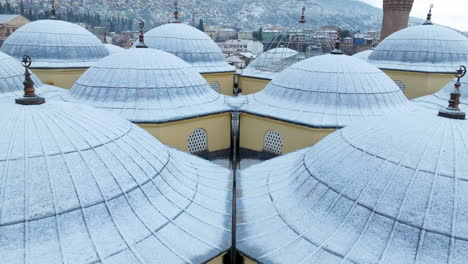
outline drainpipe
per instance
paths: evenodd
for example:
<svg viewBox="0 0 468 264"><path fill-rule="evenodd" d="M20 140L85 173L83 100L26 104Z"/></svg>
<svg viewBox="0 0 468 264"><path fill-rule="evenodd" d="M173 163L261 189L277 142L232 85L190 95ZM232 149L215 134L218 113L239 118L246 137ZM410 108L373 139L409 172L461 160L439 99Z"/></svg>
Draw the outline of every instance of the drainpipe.
<svg viewBox="0 0 468 264"><path fill-rule="evenodd" d="M231 133L232 137L231 147L232 145L231 152L231 166L233 173L232 198L232 220L231 245L230 254L231 254L230 258L231 264L237 264L236 233L236 219L237 211L236 205L237 191L236 178L240 160L239 157L239 145L240 123L240 112L231 112Z"/></svg>

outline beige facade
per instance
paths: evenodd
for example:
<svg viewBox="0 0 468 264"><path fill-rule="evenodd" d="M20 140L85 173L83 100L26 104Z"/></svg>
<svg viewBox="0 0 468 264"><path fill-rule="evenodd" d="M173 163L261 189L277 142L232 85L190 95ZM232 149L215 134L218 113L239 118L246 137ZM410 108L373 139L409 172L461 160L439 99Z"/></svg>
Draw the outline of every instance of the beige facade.
<svg viewBox="0 0 468 264"><path fill-rule="evenodd" d="M219 256L214 259L210 261L206 262L206 264L223 264L223 256L226 254L222 254L224 255Z"/></svg>
<svg viewBox="0 0 468 264"><path fill-rule="evenodd" d="M331 133L337 130L335 129L325 129L308 127L254 115L243 113L240 116L240 147L260 152L265 151L265 137L269 131L273 131L279 134L282 139L282 154L289 153L313 145Z"/></svg>
<svg viewBox="0 0 468 264"><path fill-rule="evenodd" d="M256 93L262 90L267 86L270 81L271 80L256 78L240 76L239 79L239 86L242 90L242 94L245 95Z"/></svg>
<svg viewBox="0 0 468 264"><path fill-rule="evenodd" d="M233 94L234 80L234 76L235 72L224 72L222 73L206 73L202 74L202 75L211 87L215 89L217 87L219 87L219 91L216 91L224 95L228 95L232 96Z"/></svg>
<svg viewBox="0 0 468 264"><path fill-rule="evenodd" d="M195 129L202 129L206 132L207 140L207 151L211 152L228 149L231 147L231 113L223 113L221 114L211 115L202 117L178 121L159 124L137 124L148 132L160 141L165 144L183 151L189 152L189 137Z"/></svg>
<svg viewBox="0 0 468 264"><path fill-rule="evenodd" d="M405 95L410 99L412 99L427 95L433 94L437 92L445 86L449 82L453 79L453 74L426 73L404 71L384 70L385 73L401 87L403 84Z"/></svg>
<svg viewBox="0 0 468 264"><path fill-rule="evenodd" d="M38 77L43 83L56 86L67 89L71 89L73 85L79 78L88 68L80 68L78 69L31 69Z"/></svg>
<svg viewBox="0 0 468 264"><path fill-rule="evenodd" d="M30 22L28 19L23 16L19 15L15 16L16 15L0 15L0 20L3 20L0 24L0 45L14 32L19 28L24 25Z"/></svg>

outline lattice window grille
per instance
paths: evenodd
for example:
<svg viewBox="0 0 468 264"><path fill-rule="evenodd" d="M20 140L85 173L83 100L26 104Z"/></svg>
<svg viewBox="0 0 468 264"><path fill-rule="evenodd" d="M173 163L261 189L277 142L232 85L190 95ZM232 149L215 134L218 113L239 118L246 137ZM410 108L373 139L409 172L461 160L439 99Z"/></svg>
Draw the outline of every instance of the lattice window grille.
<svg viewBox="0 0 468 264"><path fill-rule="evenodd" d="M395 81L396 85L401 89L401 91L405 93L406 89L406 84L402 81L401 81L397 80L399 81Z"/></svg>
<svg viewBox="0 0 468 264"><path fill-rule="evenodd" d="M265 134L264 141L264 150L268 152L271 152L277 154L282 154L283 150L283 142L282 137L278 132L274 131L269 131Z"/></svg>
<svg viewBox="0 0 468 264"><path fill-rule="evenodd" d="M207 135L205 131L205 130L198 128L191 132L188 139L188 149L190 153L198 153L203 152L207 150Z"/></svg>
<svg viewBox="0 0 468 264"><path fill-rule="evenodd" d="M220 85L219 83L215 81L216 82L211 82L210 85L211 88L218 93L220 92Z"/></svg>

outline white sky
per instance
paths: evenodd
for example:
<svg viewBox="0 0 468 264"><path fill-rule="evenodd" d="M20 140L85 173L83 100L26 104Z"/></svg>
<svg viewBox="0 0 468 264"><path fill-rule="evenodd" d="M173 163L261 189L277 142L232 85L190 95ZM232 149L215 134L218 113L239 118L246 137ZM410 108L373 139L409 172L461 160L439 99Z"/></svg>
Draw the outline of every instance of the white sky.
<svg viewBox="0 0 468 264"><path fill-rule="evenodd" d="M434 5L432 20L435 23L452 27L462 31L468 31L468 0L414 0L411 16L420 18L425 19L430 5L432 2ZM382 8L383 0L360 0L373 5Z"/></svg>

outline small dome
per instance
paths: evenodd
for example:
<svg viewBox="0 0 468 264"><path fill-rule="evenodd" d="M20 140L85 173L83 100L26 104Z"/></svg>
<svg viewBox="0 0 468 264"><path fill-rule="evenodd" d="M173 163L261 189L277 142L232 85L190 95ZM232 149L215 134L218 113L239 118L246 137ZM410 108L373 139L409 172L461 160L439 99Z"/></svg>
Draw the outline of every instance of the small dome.
<svg viewBox="0 0 468 264"><path fill-rule="evenodd" d="M365 61L368 61L368 57L369 57L373 50L366 50L361 52L360 52L353 55L353 57L355 57L361 59Z"/></svg>
<svg viewBox="0 0 468 264"><path fill-rule="evenodd" d="M451 29L445 27L434 25L420 25L401 30L394 33L381 42L375 49L369 57L369 61L381 69L436 73L454 73L457 68L468 61L468 39L461 34Z"/></svg>
<svg viewBox="0 0 468 264"><path fill-rule="evenodd" d="M124 49L118 46L111 44L104 44L104 45L108 51L110 55L111 54L112 54L124 51Z"/></svg>
<svg viewBox="0 0 468 264"><path fill-rule="evenodd" d="M2 191L0 223L0 255L3 263L145 263L148 259L157 263L203 263L226 251L230 245L230 188L231 184L230 171L188 154L166 147L140 128L108 112L81 105L48 102L42 105L32 106L0 104L2 135L0 142L0 177L2 181Z"/></svg>
<svg viewBox="0 0 468 264"><path fill-rule="evenodd" d="M228 64L221 50L215 42L205 33L189 25L178 23L170 23L168 24L162 25L149 31L145 35L145 43L148 47L165 51L173 54L177 56L193 66L198 71L202 73L235 72L235 67Z"/></svg>
<svg viewBox="0 0 468 264"><path fill-rule="evenodd" d="M66 101L86 104L111 111L132 122L144 122L157 123L229 111L229 107L224 102L225 97L214 91L208 84L205 79L188 64L179 58L169 53L159 50L140 48L133 48L107 57L97 63L86 71L77 81L68 94L62 97Z"/></svg>
<svg viewBox="0 0 468 264"><path fill-rule="evenodd" d="M109 54L103 43L89 31L78 25L63 21L57 20L40 20L24 25L9 36L0 49L3 52L19 60L24 55L30 56L33 60L32 68L87 68L96 62Z"/></svg>
<svg viewBox="0 0 468 264"><path fill-rule="evenodd" d="M273 64L278 63L285 59L293 57L299 53L293 49L285 48L274 48L263 53L257 58L253 61L243 70L242 75L246 77L260 78L270 80L274 78L279 72L267 70L269 66L270 68Z"/></svg>
<svg viewBox="0 0 468 264"><path fill-rule="evenodd" d="M455 78L445 86L438 92L434 94L421 97L412 100L419 104L434 110L438 110L446 108L448 106L451 92L452 91L457 80L457 78ZM461 85L460 92L461 92L460 105L459 107L462 112L468 112L468 78L464 78L460 80Z"/></svg>
<svg viewBox="0 0 468 264"><path fill-rule="evenodd" d="M341 263L415 263L423 264L444 263L468 263L468 162L468 145L464 143L468 137L468 121L442 118L434 114L421 113L408 115L400 114L379 120L356 123L329 136L313 147L265 162L240 172L237 180L240 196L237 202L238 219L237 226L237 248L244 254L261 263L314 263L318 264Z"/></svg>
<svg viewBox="0 0 468 264"><path fill-rule="evenodd" d="M25 70L19 61L8 55L0 51L0 103L7 102L13 102L14 99L23 95L24 84L23 83L25 76L24 77ZM39 96L48 97L46 94L54 94L57 92L65 92L65 90L60 88L48 85L44 85L34 73L31 73L31 78L35 84L36 92Z"/></svg>
<svg viewBox="0 0 468 264"><path fill-rule="evenodd" d="M369 117L381 116L393 112L406 112L415 111L416 107L408 100L397 85L384 73L376 67L360 59L344 55L324 55L307 59L291 66L282 72L269 83L266 88L259 92L248 96L248 104L244 107L245 111L259 115L315 127L337 128L345 126L354 121Z"/></svg>

